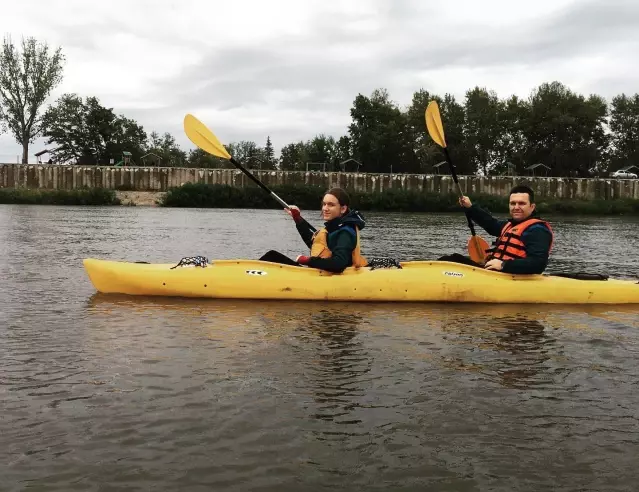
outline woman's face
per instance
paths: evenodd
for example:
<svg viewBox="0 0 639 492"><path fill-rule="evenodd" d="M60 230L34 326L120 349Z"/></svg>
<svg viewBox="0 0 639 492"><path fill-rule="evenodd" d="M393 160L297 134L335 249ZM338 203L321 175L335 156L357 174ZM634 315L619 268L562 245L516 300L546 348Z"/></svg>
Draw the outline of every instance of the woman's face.
<svg viewBox="0 0 639 492"><path fill-rule="evenodd" d="M322 205L322 216L325 221L329 221L338 217L339 217L345 213L348 207L344 205L342 206L334 195L330 194L326 194L323 198Z"/></svg>

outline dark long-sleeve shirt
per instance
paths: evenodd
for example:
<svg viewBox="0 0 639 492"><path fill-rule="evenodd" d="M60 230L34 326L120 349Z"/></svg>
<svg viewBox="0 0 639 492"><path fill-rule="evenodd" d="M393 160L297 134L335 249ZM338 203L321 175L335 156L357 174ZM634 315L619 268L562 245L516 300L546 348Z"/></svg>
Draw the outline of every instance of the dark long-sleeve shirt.
<svg viewBox="0 0 639 492"><path fill-rule="evenodd" d="M515 274L539 274L543 272L547 266L551 243L552 243L552 232L543 224L534 224L526 229L522 236L522 242L524 243L526 251L526 258L503 261L503 272ZM498 237L501 235L501 230L508 221L496 219L488 212L473 203L469 210L471 219L484 229L488 234Z"/></svg>

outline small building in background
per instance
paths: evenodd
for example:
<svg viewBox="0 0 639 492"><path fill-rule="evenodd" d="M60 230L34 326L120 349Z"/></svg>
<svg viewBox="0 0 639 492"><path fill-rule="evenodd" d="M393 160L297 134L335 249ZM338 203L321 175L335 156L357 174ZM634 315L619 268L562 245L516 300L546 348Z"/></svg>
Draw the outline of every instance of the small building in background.
<svg viewBox="0 0 639 492"><path fill-rule="evenodd" d="M529 176L542 176L547 177L548 173L551 169L550 167L542 163L537 163L532 165L525 168Z"/></svg>

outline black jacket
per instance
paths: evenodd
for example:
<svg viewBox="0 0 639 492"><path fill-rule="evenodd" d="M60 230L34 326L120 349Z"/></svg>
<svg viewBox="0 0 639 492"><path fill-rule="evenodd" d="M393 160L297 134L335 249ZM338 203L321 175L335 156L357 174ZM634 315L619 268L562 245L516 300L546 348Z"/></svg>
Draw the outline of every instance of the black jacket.
<svg viewBox="0 0 639 492"><path fill-rule="evenodd" d="M349 210L345 215L327 222L324 225L328 233L328 247L332 253L331 258L325 258L311 257L308 266L336 273L340 273L347 267L352 265L352 254L356 246L357 238L355 227L360 230L365 227L365 220L363 216L355 210ZM303 220L296 224L297 229L305 243L310 249L312 245L312 237L315 230L307 221Z"/></svg>
<svg viewBox="0 0 639 492"><path fill-rule="evenodd" d="M539 274L543 272L547 266L549 253L552 240L552 233L546 225L542 224L534 224L526 229L521 237L526 249L526 258L513 260L504 260L502 272L516 274ZM473 203L469 210L471 219L484 229L487 233L497 237L501 236L501 230L508 221L514 224L522 221L515 222L513 219L505 220L500 220L496 219L488 212ZM531 217L538 218L535 210Z"/></svg>

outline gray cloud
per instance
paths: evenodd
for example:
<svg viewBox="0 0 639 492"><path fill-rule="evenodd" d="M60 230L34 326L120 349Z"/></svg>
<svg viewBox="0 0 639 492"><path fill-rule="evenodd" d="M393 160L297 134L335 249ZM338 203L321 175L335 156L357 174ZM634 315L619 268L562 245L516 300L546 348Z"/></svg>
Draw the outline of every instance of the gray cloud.
<svg viewBox="0 0 639 492"><path fill-rule="evenodd" d="M609 98L621 92L639 92L639 70L634 63L639 46L639 3L632 1L599 1L541 0L525 7L499 0L479 4L466 0L437 4L415 0L382 0L369 2L292 4L288 7L275 3L273 7L284 20L290 8L309 10L298 29L266 28L255 41L246 20L255 21L249 8L238 17L227 19L202 11L204 3L136 3L131 11L96 6L98 12L80 2L73 7L87 14L84 22L58 16L43 6L30 21L36 31L47 26L58 34L64 48L84 55L89 60L118 61L118 53L109 52L103 36L126 35L131 45L123 55L154 56L159 62L150 65L143 88L88 94L98 96L103 104L140 122L149 131L170 131L185 148L192 148L181 128L184 113L190 112L203 119L225 142L247 139L262 143L269 134L277 147L322 133L338 136L346 133L353 100L358 93L369 94L376 88L385 87L399 104L408 105L414 91L423 87L435 93L451 92L461 99L467 89L479 84L496 90L502 98L514 93L525 98L539 82L559 80L583 93L595 92ZM9 152L6 137L0 138L0 155L16 153L15 148ZM108 72L126 74L126 68L109 64ZM162 61L165 52L172 68L166 69ZM63 91L73 90L72 76ZM225 24L232 25L234 31L222 30ZM210 25L210 31L201 31L204 25Z"/></svg>

